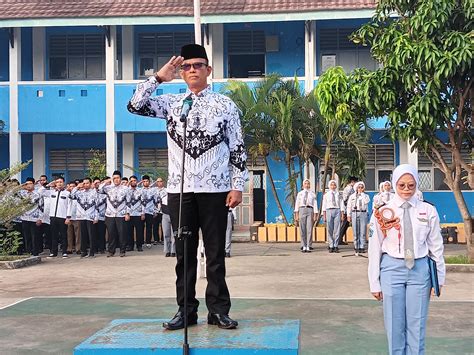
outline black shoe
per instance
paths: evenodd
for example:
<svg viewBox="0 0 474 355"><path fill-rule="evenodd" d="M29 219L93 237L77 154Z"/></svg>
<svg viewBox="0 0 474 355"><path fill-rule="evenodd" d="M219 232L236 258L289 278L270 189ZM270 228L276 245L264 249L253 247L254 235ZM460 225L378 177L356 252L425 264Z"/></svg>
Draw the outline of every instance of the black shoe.
<svg viewBox="0 0 474 355"><path fill-rule="evenodd" d="M87 256L89 254L85 253L82 253L80 257L83 258Z"/></svg>
<svg viewBox="0 0 474 355"><path fill-rule="evenodd" d="M76 254L79 255L81 254L81 251L77 251Z"/></svg>
<svg viewBox="0 0 474 355"><path fill-rule="evenodd" d="M140 246L141 247L137 247L137 251L139 252L143 252L143 248Z"/></svg>
<svg viewBox="0 0 474 355"><path fill-rule="evenodd" d="M306 249L302 249L301 251L302 253L306 253Z"/></svg>
<svg viewBox="0 0 474 355"><path fill-rule="evenodd" d="M309 247L309 251L310 249L311 251L315 249L313 247Z"/></svg>
<svg viewBox="0 0 474 355"><path fill-rule="evenodd" d="M366 250L364 249L360 249L360 253L366 253Z"/></svg>
<svg viewBox="0 0 474 355"><path fill-rule="evenodd" d="M106 252L103 250L99 250L98 252L99 254L103 254Z"/></svg>
<svg viewBox="0 0 474 355"><path fill-rule="evenodd" d="M343 241L342 241L338 244L341 245L348 245L348 243Z"/></svg>
<svg viewBox="0 0 474 355"><path fill-rule="evenodd" d="M225 257L228 258L232 257L231 256L230 253L225 253Z"/></svg>
<svg viewBox="0 0 474 355"><path fill-rule="evenodd" d="M170 321L166 322L163 323L163 327L169 330L174 330L183 329L184 327L184 313L180 311L178 311L175 315ZM193 313L188 314L187 320L188 322L188 326L196 325L197 323L198 317L197 313L193 312Z"/></svg>
<svg viewBox="0 0 474 355"><path fill-rule="evenodd" d="M300 250L303 251L304 249L304 247L300 247Z"/></svg>
<svg viewBox="0 0 474 355"><path fill-rule="evenodd" d="M334 248L330 248L329 251L329 253L334 253Z"/></svg>
<svg viewBox="0 0 474 355"><path fill-rule="evenodd" d="M170 257L171 256L171 252L170 254L169 252L165 254L165 257Z"/></svg>
<svg viewBox="0 0 474 355"><path fill-rule="evenodd" d="M133 247L126 247L126 251L129 252L134 250Z"/></svg>
<svg viewBox="0 0 474 355"><path fill-rule="evenodd" d="M335 253L339 253L339 248L337 247L335 247L334 250Z"/></svg>
<svg viewBox="0 0 474 355"><path fill-rule="evenodd" d="M120 252L120 257L125 257L125 252Z"/></svg>
<svg viewBox="0 0 474 355"><path fill-rule="evenodd" d="M224 329L234 329L238 326L238 322L233 320L227 315L221 314L209 313L208 316L208 324L213 325L217 325L219 328Z"/></svg>
<svg viewBox="0 0 474 355"><path fill-rule="evenodd" d="M306 253L311 253L311 248L307 248L306 251Z"/></svg>
<svg viewBox="0 0 474 355"><path fill-rule="evenodd" d="M171 253L171 257L176 257L176 253Z"/></svg>
<svg viewBox="0 0 474 355"><path fill-rule="evenodd" d="M114 253L109 252L107 255L108 258L111 257L115 256L114 255Z"/></svg>

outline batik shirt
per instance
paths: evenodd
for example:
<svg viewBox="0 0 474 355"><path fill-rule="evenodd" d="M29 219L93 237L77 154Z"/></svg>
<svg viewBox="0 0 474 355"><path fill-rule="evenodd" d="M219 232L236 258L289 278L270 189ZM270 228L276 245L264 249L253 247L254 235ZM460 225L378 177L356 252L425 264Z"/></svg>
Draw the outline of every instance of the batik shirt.
<svg viewBox="0 0 474 355"><path fill-rule="evenodd" d="M41 195L36 191L34 191L30 192L25 190L21 190L19 193L20 197L29 199L33 203L33 207L28 211L27 211L21 216L21 220L24 221L37 222L38 220L42 220L43 216L43 214L40 208L39 209L39 204L41 199Z"/></svg>
<svg viewBox="0 0 474 355"><path fill-rule="evenodd" d="M150 187L146 188L142 188L141 190L142 194L141 200L142 198L142 204L144 207L145 214L149 214L152 215L157 212L156 211L157 206L160 202L159 196L158 193L158 189L155 187Z"/></svg>
<svg viewBox="0 0 474 355"><path fill-rule="evenodd" d="M98 219L99 221L103 221L105 220L105 216L107 205L107 195L106 195L102 193L98 193L97 203Z"/></svg>
<svg viewBox="0 0 474 355"><path fill-rule="evenodd" d="M125 186L121 185L116 186L114 185L109 185L101 184L99 187L99 193L104 193L107 197L107 204L105 216L108 217L124 217L127 211L127 196L129 188Z"/></svg>
<svg viewBox="0 0 474 355"><path fill-rule="evenodd" d="M98 220L98 216L97 205L98 195L96 189L80 190L74 188L71 192L69 198L77 202L74 216L72 216L72 209L68 209L68 217L73 217L74 220L86 220L91 221Z"/></svg>
<svg viewBox="0 0 474 355"><path fill-rule="evenodd" d="M240 118L240 112L232 100L225 96L211 91L209 87L205 89L196 95L190 91L180 94L168 94L150 97L158 85L155 77L151 77L146 81L138 84L136 91L128 105L128 110L133 113L145 116L161 118L166 120L169 166L168 170L167 191L173 193L179 193L181 181L182 140L183 124L180 119L184 99L190 97L193 103L187 119L184 192L226 192L232 190L243 191L245 182L248 178L248 173L246 165L246 154L242 134Z"/></svg>
<svg viewBox="0 0 474 355"><path fill-rule="evenodd" d="M129 188L129 189L127 197L127 213L131 216L140 216L145 213L145 209L142 202L142 193L141 189L135 188Z"/></svg>
<svg viewBox="0 0 474 355"><path fill-rule="evenodd" d="M159 202L161 203L157 204L157 206L156 213L169 214L168 206L167 201L167 189L163 187L164 188L158 189L158 194Z"/></svg>

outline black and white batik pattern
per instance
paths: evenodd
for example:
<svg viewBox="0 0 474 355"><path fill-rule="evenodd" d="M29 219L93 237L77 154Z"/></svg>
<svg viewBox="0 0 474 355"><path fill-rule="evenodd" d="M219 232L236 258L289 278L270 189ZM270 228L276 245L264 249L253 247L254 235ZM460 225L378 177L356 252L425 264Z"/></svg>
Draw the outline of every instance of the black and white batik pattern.
<svg viewBox="0 0 474 355"><path fill-rule="evenodd" d="M158 193L158 189L155 187L150 187L146 188L142 188L141 191L142 195L141 198L143 207L144 205L144 210L145 214L149 214L152 215L155 213L156 207L160 202L159 196Z"/></svg>
<svg viewBox="0 0 474 355"><path fill-rule="evenodd" d="M129 191L127 197L127 213L131 216L140 216L146 212L142 203L142 193L141 189L133 188L129 188Z"/></svg>
<svg viewBox="0 0 474 355"><path fill-rule="evenodd" d="M43 213L39 207L41 196L37 191L33 191L29 192L25 190L20 190L19 196L23 199L29 199L33 205L31 209L27 211L21 216L21 220L24 221L36 222L43 219Z"/></svg>
<svg viewBox="0 0 474 355"><path fill-rule="evenodd" d="M181 181L181 161L183 125L180 121L180 117L183 101L188 96L192 97L193 104L188 116L186 135L186 154L184 192L225 192L231 190L243 191L245 182L248 178L246 163L247 157L243 141L239 110L231 99L223 95L211 91L209 87L204 90L197 95L189 91L181 94L168 94L150 97L159 84L153 76L146 81L138 84L136 91L128 105L128 110L133 113L141 115L166 119L167 125L168 158L169 163L168 172L167 190L171 193L178 193Z"/></svg>
<svg viewBox="0 0 474 355"><path fill-rule="evenodd" d="M107 204L107 195L106 195L102 193L98 193L97 203L98 219L100 221L105 221L105 216Z"/></svg>
<svg viewBox="0 0 474 355"><path fill-rule="evenodd" d="M104 193L107 197L107 204L105 216L108 217L124 217L127 212L127 197L129 189L128 187L121 185L107 185L103 184L99 186L98 193Z"/></svg>
<svg viewBox="0 0 474 355"><path fill-rule="evenodd" d="M75 200L77 203L74 216L72 216L74 220L84 220L93 221L98 220L98 212L97 208L98 198L98 194L95 189L83 190L79 190L75 187L71 192L69 196L71 200Z"/></svg>

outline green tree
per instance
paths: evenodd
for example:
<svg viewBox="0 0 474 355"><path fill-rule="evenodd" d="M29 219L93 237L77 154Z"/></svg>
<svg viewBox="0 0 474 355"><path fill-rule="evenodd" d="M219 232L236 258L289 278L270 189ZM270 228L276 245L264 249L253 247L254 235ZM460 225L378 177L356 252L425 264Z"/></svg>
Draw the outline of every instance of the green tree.
<svg viewBox="0 0 474 355"><path fill-rule="evenodd" d="M255 160L260 157L263 158L273 195L280 213L284 220L285 224L289 224L279 198L269 164L268 160L271 153L279 150L274 139L276 132L276 123L272 115L273 110L272 107L271 95L277 89L281 83L281 78L277 75L270 75L261 80L252 88L245 82L231 80L227 82L222 91L233 100L242 112L242 125L246 147L249 155L249 158Z"/></svg>
<svg viewBox="0 0 474 355"><path fill-rule="evenodd" d="M361 89L357 101L363 102L374 117L386 116L388 120L387 127L392 139L408 141L420 152L425 154L439 170L443 171L445 183L452 191L463 219L468 243L468 252L470 259L474 261L474 254L471 216L461 191L464 175L470 188L474 189L474 166L472 158L464 159L461 153L462 149L473 150L472 107L474 96L473 80L474 67L474 2L470 0L380 0L372 20L353 35L353 40L364 45L370 45L373 57L382 64L381 68L373 72L367 72L358 78ZM444 159L447 154L451 159Z"/></svg>
<svg viewBox="0 0 474 355"><path fill-rule="evenodd" d="M92 158L88 161L88 175L92 178L98 177L98 178L102 180L103 179L107 176L106 165L106 155L105 151L101 150L91 149L92 154Z"/></svg>
<svg viewBox="0 0 474 355"><path fill-rule="evenodd" d="M322 159L325 167L321 189L324 194L329 169L331 166L333 174L341 170L352 175L365 170L365 154L368 147L368 140L366 120L366 114L356 100L356 95L359 88L358 82L344 72L343 68L338 66L327 70L319 79L318 84L313 93L316 99L311 103L319 105L313 108L316 112L319 108L320 117L318 130L325 144L324 153ZM351 164L347 163L349 159L353 159Z"/></svg>

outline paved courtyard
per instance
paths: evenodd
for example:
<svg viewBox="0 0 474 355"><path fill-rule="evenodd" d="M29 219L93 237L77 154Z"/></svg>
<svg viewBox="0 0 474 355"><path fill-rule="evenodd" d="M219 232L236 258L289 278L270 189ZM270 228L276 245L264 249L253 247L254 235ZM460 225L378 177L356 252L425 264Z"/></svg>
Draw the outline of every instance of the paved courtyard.
<svg viewBox="0 0 474 355"><path fill-rule="evenodd" d="M163 257L160 245L142 253L132 252L124 258L99 256L94 259L81 259L75 256L68 259L45 259L40 265L17 270L0 270L0 354L20 354L71 353L74 347L115 318L169 318L176 310L174 295L174 259ZM232 256L227 263L228 282L233 300L231 315L237 319L301 319L301 354L386 354L386 341L383 326L381 304L370 297L366 275L367 259L356 257L341 257L351 251L350 246L343 247L341 254L328 254L324 244L316 244L316 251L310 254L301 254L296 244L264 244L234 243ZM474 354L474 275L465 273L449 273L442 297L431 302L427 338L427 354ZM464 250L464 246L448 245L446 254L461 254ZM198 297L203 297L206 284L205 280L198 280ZM207 312L203 301L198 315L204 320Z"/></svg>

